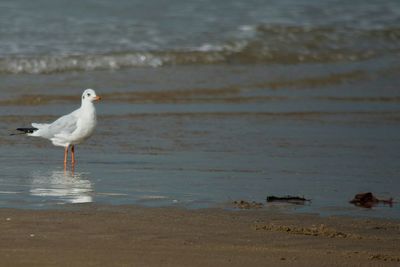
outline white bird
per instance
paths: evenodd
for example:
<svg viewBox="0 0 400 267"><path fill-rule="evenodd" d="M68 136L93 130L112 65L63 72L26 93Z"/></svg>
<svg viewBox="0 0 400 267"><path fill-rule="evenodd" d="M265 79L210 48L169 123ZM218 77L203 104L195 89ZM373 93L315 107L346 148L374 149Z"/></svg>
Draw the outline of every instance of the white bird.
<svg viewBox="0 0 400 267"><path fill-rule="evenodd" d="M95 91L92 89L86 89L82 95L81 107L70 113L59 118L51 123L32 123L33 128L16 128L20 131L29 136L41 137L50 140L56 146L60 146L65 147L64 154L64 166L66 166L69 146L71 149L71 163L75 164L75 145L81 143L90 137L93 133L97 123L95 105L92 103L101 99L101 97L96 95Z"/></svg>

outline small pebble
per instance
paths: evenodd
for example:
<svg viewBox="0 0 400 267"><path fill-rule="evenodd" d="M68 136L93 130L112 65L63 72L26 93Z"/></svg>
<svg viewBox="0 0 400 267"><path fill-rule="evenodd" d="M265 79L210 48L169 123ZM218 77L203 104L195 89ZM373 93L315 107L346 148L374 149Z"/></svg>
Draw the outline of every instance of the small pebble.
<svg viewBox="0 0 400 267"><path fill-rule="evenodd" d="M35 235L34 234L30 234L30 237L35 237Z"/></svg>

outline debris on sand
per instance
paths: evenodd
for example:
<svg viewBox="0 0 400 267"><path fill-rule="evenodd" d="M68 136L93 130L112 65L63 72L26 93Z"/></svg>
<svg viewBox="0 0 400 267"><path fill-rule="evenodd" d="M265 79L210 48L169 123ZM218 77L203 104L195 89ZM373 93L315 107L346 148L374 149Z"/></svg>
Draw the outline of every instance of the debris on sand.
<svg viewBox="0 0 400 267"><path fill-rule="evenodd" d="M288 195L288 196L281 197L271 196L267 196L266 202L283 202L300 205L304 205L306 201L307 202L311 202L311 199L307 199L303 197L293 196Z"/></svg>
<svg viewBox="0 0 400 267"><path fill-rule="evenodd" d="M392 198L388 199L385 200L376 198L371 192L366 192L368 193L362 193L356 194L354 198L349 202L355 205L366 208L371 208L375 205L379 204L380 203L386 204L392 206L393 204L393 200Z"/></svg>
<svg viewBox="0 0 400 267"><path fill-rule="evenodd" d="M382 260L387 262L391 261L389 262L400 262L400 257L393 256L377 253L379 254L374 254L369 257L369 260Z"/></svg>
<svg viewBox="0 0 400 267"><path fill-rule="evenodd" d="M246 201L242 200L238 201L234 201L233 203L236 208L243 209L258 209L263 207L263 204L258 202L253 201L251 202Z"/></svg>
<svg viewBox="0 0 400 267"><path fill-rule="evenodd" d="M255 228L257 230L262 230L278 232L283 232L291 234L305 235L316 236L320 236L334 238L347 238L362 239L362 237L357 235L342 232L337 230L333 228L328 227L323 224L317 225L313 225L310 227L286 226L288 225L276 225L271 223L264 225L256 225Z"/></svg>

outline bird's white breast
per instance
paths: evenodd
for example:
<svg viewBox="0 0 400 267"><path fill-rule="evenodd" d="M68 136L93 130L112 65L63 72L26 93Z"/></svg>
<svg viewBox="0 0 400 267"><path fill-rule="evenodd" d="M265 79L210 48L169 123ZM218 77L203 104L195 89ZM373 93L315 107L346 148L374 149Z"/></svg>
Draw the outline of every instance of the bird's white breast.
<svg viewBox="0 0 400 267"><path fill-rule="evenodd" d="M71 144L78 144L82 142L91 136L93 133L97 123L96 114L95 110L93 105L90 106L82 108L81 113L77 122L77 129L72 133L71 138Z"/></svg>

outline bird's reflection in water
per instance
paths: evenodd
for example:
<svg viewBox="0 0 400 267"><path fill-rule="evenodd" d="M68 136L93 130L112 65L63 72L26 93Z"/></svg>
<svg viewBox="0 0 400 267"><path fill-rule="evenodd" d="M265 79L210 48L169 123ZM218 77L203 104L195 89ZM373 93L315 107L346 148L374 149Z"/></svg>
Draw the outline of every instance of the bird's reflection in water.
<svg viewBox="0 0 400 267"><path fill-rule="evenodd" d="M71 172L67 170L59 171L60 170L43 172L36 172L32 173L32 180L30 192L31 196L38 196L48 198L59 203L83 203L92 202L92 185L84 173L75 172L72 168Z"/></svg>

